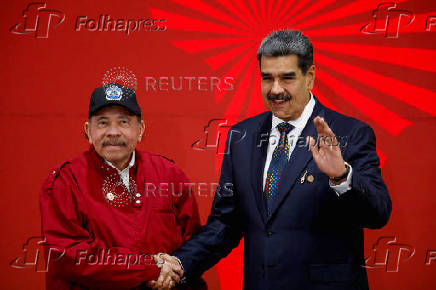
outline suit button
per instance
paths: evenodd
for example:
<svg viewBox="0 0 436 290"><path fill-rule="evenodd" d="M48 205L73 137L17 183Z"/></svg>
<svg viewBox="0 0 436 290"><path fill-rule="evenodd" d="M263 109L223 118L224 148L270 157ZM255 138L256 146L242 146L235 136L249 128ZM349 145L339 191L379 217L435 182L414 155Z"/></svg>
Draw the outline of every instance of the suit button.
<svg viewBox="0 0 436 290"><path fill-rule="evenodd" d="M270 231L267 231L267 236L270 237L274 234Z"/></svg>

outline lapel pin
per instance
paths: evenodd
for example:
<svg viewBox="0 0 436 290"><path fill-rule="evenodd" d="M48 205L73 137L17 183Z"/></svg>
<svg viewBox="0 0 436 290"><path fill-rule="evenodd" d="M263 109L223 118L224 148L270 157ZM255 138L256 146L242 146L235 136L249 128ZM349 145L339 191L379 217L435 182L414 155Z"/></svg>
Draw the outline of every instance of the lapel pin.
<svg viewBox="0 0 436 290"><path fill-rule="evenodd" d="M314 176L312 175L308 175L307 177L307 181L310 183L314 182Z"/></svg>
<svg viewBox="0 0 436 290"><path fill-rule="evenodd" d="M300 181L301 184L303 184L306 178L307 172L307 170L306 170Z"/></svg>
<svg viewBox="0 0 436 290"><path fill-rule="evenodd" d="M106 197L109 201L113 201L115 196L110 192L108 193L107 193Z"/></svg>

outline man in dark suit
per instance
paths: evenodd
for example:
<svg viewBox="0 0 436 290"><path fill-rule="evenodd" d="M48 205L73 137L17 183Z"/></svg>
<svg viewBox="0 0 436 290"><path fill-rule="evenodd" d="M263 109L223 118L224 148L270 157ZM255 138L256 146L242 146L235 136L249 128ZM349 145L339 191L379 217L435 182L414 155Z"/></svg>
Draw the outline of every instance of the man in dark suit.
<svg viewBox="0 0 436 290"><path fill-rule="evenodd" d="M181 263L186 278L194 277L211 267L230 252L244 236L244 289L368 289L368 285L364 259L363 228L380 228L386 224L391 212L391 203L389 195L380 173L374 132L367 124L325 108L311 93L315 78L315 68L313 64L313 48L309 39L298 31L275 31L264 39L258 51L261 73L261 88L264 101L270 111L245 120L232 127L229 136L239 133L242 138L227 138L227 152L224 157L221 170L220 187L216 193L207 225L167 259L171 263L176 256ZM174 273L161 273L160 282L165 285Z"/></svg>

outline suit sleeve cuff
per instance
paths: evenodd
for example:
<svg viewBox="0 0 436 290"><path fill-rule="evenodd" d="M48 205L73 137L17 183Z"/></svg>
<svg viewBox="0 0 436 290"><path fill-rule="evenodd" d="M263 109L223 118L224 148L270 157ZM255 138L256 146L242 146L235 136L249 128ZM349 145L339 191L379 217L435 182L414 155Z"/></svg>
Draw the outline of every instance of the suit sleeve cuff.
<svg viewBox="0 0 436 290"><path fill-rule="evenodd" d="M339 196L351 189L352 172L353 170L351 164L350 166L350 170L345 181L338 185L336 185L330 180L329 179L329 184L331 188L335 191L335 193Z"/></svg>

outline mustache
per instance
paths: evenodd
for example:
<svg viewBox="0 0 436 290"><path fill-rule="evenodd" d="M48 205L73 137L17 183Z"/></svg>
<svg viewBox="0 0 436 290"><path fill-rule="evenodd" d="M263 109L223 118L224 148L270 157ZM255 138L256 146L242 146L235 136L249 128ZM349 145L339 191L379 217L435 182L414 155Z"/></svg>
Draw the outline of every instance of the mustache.
<svg viewBox="0 0 436 290"><path fill-rule="evenodd" d="M272 101L279 100L288 101L292 98L291 97L290 95L286 93L276 94L268 93L267 95L267 99Z"/></svg>
<svg viewBox="0 0 436 290"><path fill-rule="evenodd" d="M126 143L122 140L106 140L102 143L103 147L108 146L126 146Z"/></svg>

